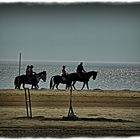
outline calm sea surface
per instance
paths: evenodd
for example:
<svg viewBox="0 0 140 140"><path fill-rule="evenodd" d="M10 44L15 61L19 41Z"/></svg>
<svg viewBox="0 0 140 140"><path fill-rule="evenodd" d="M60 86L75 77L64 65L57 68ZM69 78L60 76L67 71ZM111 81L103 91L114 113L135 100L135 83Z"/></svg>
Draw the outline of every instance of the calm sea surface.
<svg viewBox="0 0 140 140"><path fill-rule="evenodd" d="M87 72L93 70L98 72L96 80L90 79L89 84L90 89L99 89L108 90L112 89L117 90L140 90L140 64L123 64L99 63L84 63L84 66ZM47 73L47 80L46 82L40 81L39 85L41 89L42 88L49 88L49 84L51 76L61 74L61 71L62 65L66 65L66 69L68 73L75 72L76 68L78 64L77 62L33 62L25 61L27 62L22 62L21 70L21 74L25 74L26 66L29 65L34 65L34 71L38 73L42 71L46 71ZM14 79L18 74L18 62L0 61L0 88L3 89L9 88L8 89L14 88ZM78 82L75 85L78 90L82 87L82 83ZM61 89L65 87L64 85L60 84L59 88Z"/></svg>

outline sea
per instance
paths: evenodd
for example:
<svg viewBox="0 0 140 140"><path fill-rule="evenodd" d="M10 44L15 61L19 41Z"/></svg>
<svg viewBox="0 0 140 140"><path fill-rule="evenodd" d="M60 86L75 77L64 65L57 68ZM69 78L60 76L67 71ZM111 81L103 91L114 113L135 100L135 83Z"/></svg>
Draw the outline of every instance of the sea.
<svg viewBox="0 0 140 140"><path fill-rule="evenodd" d="M93 70L98 72L96 79L94 80L91 78L89 81L89 88L92 90L132 90L139 91L140 89L140 63L102 63L88 62L84 62L84 67L86 71L91 71ZM44 83L41 79L39 83L39 88L42 89L49 89L50 80L52 76L57 75L61 75L61 70L63 65L67 66L66 67L66 71L69 73L75 72L78 64L80 63L76 62L59 62L51 61L53 62L45 61L22 61L21 66L21 72L20 70L21 75L25 73L27 65L32 65L34 66L34 70L37 74L38 73L42 71L46 71L47 73L47 79ZM17 75L18 77L19 71L19 65L18 61L0 61L0 89L13 89L15 88L14 84L14 80ZM79 82L77 82L75 86L77 89L81 89L83 83ZM59 87L60 89L64 89L66 85L60 84ZM26 87L31 87L30 85L26 85Z"/></svg>

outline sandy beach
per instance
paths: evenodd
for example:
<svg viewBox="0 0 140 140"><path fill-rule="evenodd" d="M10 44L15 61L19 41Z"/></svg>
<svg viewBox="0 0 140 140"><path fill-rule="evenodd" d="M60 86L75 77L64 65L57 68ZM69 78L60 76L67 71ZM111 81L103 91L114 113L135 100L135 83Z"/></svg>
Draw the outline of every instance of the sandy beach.
<svg viewBox="0 0 140 140"><path fill-rule="evenodd" d="M72 103L74 112L78 119L73 121L71 120L64 120L62 116L67 116L69 108L69 90L53 90L45 89L35 90L31 90L32 117L33 118L26 118L25 96L24 90L4 89L0 89L0 137L93 137L116 136L140 136L140 91L118 90L88 90L77 90L73 91Z"/></svg>

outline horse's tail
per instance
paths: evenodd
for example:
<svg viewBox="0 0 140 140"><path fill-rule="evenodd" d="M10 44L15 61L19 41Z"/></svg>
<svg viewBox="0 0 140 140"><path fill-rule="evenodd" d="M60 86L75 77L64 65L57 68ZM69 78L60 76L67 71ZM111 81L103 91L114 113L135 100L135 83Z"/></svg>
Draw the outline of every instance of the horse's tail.
<svg viewBox="0 0 140 140"><path fill-rule="evenodd" d="M17 89L19 84L19 77L20 76L16 77L14 81L15 89Z"/></svg>
<svg viewBox="0 0 140 140"><path fill-rule="evenodd" d="M52 88L53 80L54 76L52 76L50 82L50 90Z"/></svg>

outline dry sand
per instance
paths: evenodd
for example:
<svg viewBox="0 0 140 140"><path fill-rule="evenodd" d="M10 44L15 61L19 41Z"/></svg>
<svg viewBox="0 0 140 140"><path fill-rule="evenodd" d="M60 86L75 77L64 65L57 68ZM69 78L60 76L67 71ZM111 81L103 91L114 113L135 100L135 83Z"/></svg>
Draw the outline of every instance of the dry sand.
<svg viewBox="0 0 140 140"><path fill-rule="evenodd" d="M33 115L32 119L26 118L26 112L25 103L24 90L2 89L0 91L0 137L91 137L114 136L140 136L140 91L131 91L127 90L121 91L114 91L92 90L85 90L81 91L79 90L73 91L73 105L74 113L80 118L74 121L62 120L63 116L67 116L69 107L69 90L48 90L44 89L40 90L31 90L32 111Z"/></svg>

